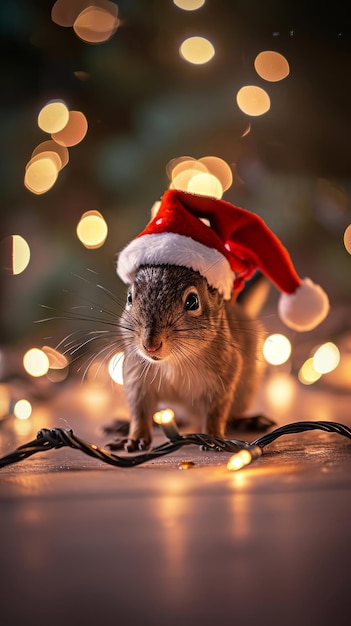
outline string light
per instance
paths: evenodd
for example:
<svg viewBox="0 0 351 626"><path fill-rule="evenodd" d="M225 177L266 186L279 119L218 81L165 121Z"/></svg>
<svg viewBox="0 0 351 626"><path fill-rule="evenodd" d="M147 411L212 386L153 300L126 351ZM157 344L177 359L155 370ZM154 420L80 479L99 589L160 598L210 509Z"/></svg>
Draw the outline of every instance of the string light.
<svg viewBox="0 0 351 626"><path fill-rule="evenodd" d="M36 439L20 446L14 451L0 458L0 468L23 460L36 453L68 446L111 465L124 468L137 466L173 452L184 446L193 445L199 445L203 448L235 453L228 463L231 470L239 470L261 456L264 448L282 436L315 430L319 430L330 433L335 433L351 439L351 428L340 423L327 421L304 421L289 424L279 427L249 443L241 440L226 440L203 434L180 434L160 445L145 452L134 455L122 456L117 455L96 445L80 439L70 430L60 428L44 429L38 431ZM165 422L160 416L161 425L166 436L168 436L166 430L174 421Z"/></svg>
<svg viewBox="0 0 351 626"><path fill-rule="evenodd" d="M175 415L172 409L164 409L154 413L153 418L154 422L162 426L164 431L167 436L171 441L178 440L180 436L180 434L175 423L174 419Z"/></svg>
<svg viewBox="0 0 351 626"><path fill-rule="evenodd" d="M243 449L233 455L229 460L227 464L227 469L231 471L237 471L248 465L255 459L262 455L262 450L259 446L255 445L248 448Z"/></svg>

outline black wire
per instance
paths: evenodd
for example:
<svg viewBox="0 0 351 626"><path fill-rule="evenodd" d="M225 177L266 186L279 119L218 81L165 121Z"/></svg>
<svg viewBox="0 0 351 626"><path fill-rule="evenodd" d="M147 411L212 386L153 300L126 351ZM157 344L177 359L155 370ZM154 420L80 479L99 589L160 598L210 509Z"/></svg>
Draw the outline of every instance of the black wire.
<svg viewBox="0 0 351 626"><path fill-rule="evenodd" d="M320 430L341 435L351 439L351 429L347 426L336 422L322 421L311 422L306 420L285 425L266 434L251 442L239 440L227 440L210 436L203 433L179 435L143 453L138 453L134 455L120 456L77 437L72 430L58 428L38 430L36 439L20 446L12 452L0 458L0 468L23 460L39 452L44 452L51 449L58 449L65 446L77 449L90 456L117 467L133 467L171 453L186 445L199 445L203 448L224 451L233 453L256 446L263 448L281 436L312 430Z"/></svg>

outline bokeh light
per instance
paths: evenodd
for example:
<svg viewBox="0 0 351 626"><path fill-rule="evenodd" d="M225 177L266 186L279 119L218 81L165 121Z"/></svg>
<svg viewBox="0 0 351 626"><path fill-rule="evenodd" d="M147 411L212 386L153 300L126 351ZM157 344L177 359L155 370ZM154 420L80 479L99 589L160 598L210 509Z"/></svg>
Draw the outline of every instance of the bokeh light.
<svg viewBox="0 0 351 626"><path fill-rule="evenodd" d="M110 39L116 31L119 25L119 21L117 17L118 12L118 8L115 3L106 1L104 2L99 1L99 6L89 6L80 13L75 20L73 25L73 29L79 38L88 43L101 43Z"/></svg>
<svg viewBox="0 0 351 626"><path fill-rule="evenodd" d="M295 378L286 372L281 372L277 371L266 379L264 387L264 394L269 407L276 411L284 412L291 407L297 391Z"/></svg>
<svg viewBox="0 0 351 626"><path fill-rule="evenodd" d="M30 375L34 377L39 377L44 375L48 372L49 366L49 360L46 354L41 350L37 348L30 348L25 354L23 358L23 365L26 372Z"/></svg>
<svg viewBox="0 0 351 626"><path fill-rule="evenodd" d="M49 369L58 369L58 370L66 368L68 365L68 361L65 355L61 354L59 351L49 346L44 345L41 349L43 353L47 356L49 364Z"/></svg>
<svg viewBox="0 0 351 626"><path fill-rule="evenodd" d="M10 413L11 396L9 388L4 384L0 384L0 420L7 416Z"/></svg>
<svg viewBox="0 0 351 626"><path fill-rule="evenodd" d="M29 163L26 168L24 179L24 186L30 191L38 195L45 193L51 189L57 180L58 174L58 170L52 158L45 157L37 159L34 157Z"/></svg>
<svg viewBox="0 0 351 626"><path fill-rule="evenodd" d="M57 0L52 7L51 14L51 18L53 22L60 26L65 27L72 27L75 20L81 11L85 8L90 4L91 4L91 0Z"/></svg>
<svg viewBox="0 0 351 626"><path fill-rule="evenodd" d="M254 64L255 69L259 76L264 79L271 82L276 82L282 80L288 76L290 72L289 63L283 55L274 51L264 51L259 53L255 59Z"/></svg>
<svg viewBox="0 0 351 626"><path fill-rule="evenodd" d="M318 381L321 377L321 373L317 372L314 366L314 361L312 357L304 362L298 373L298 380L302 383L306 385L310 385Z"/></svg>
<svg viewBox="0 0 351 626"><path fill-rule="evenodd" d="M27 170L29 166L36 162L45 160L46 159L51 160L54 165L57 172L59 172L62 167L62 162L60 157L56 151L43 151L31 157L30 161L26 164L26 168L25 169Z"/></svg>
<svg viewBox="0 0 351 626"><path fill-rule="evenodd" d="M182 173L186 171L192 171L194 175L201 172L206 173L208 172L206 165L201 163L196 159L189 157L191 158L182 160L175 164L172 170L171 175L172 180Z"/></svg>
<svg viewBox="0 0 351 626"><path fill-rule="evenodd" d="M196 10L200 8L205 4L205 0L173 0L173 3L179 8L187 11L191 11Z"/></svg>
<svg viewBox="0 0 351 626"><path fill-rule="evenodd" d="M197 159L187 156L172 158L166 165L166 172L168 177L171 181L170 188L196 193L217 198L221 198L224 191L230 187L233 181L233 175L230 167L222 158L215 156L207 156Z"/></svg>
<svg viewBox="0 0 351 626"><path fill-rule="evenodd" d="M206 157L201 157L198 161L199 164L205 165L209 173L216 177L220 183L222 188L223 192L230 188L233 182L233 176L231 168L226 161L216 156L204 156Z"/></svg>
<svg viewBox="0 0 351 626"><path fill-rule="evenodd" d="M84 138L87 132L88 128L88 123L86 118L84 114L80 111L69 111L69 117L68 121L66 125L62 130L58 132L52 133L52 137L58 144L66 147L70 147L76 145L81 142Z"/></svg>
<svg viewBox="0 0 351 626"><path fill-rule="evenodd" d="M268 336L265 340L263 347L263 353L264 357L269 364L276 365L280 365L284 363L289 359L291 352L291 344L288 338L284 335L277 333Z"/></svg>
<svg viewBox="0 0 351 626"><path fill-rule="evenodd" d="M67 164L69 160L69 152L67 147L58 144L58 143L51 139L43 142L37 145L33 151L31 157L32 158L39 154L46 153L56 153L59 158L61 163L59 169L63 169Z"/></svg>
<svg viewBox="0 0 351 626"><path fill-rule="evenodd" d="M28 265L30 260L30 248L26 240L18 234L14 235L11 235L3 239L0 244L0 265L2 269L14 275L22 273Z"/></svg>
<svg viewBox="0 0 351 626"><path fill-rule="evenodd" d="M38 125L40 129L50 134L55 133L61 131L65 127L68 122L69 118L69 112L64 102L60 101L52 101L43 107L39 113L38 118Z"/></svg>
<svg viewBox="0 0 351 626"><path fill-rule="evenodd" d="M88 211L82 215L76 230L78 238L86 248L93 249L101 247L104 243L107 237L108 229L107 225L102 215L97 211Z"/></svg>
<svg viewBox="0 0 351 626"><path fill-rule="evenodd" d="M31 415L32 411L32 407L30 402L26 399L19 399L15 404L13 409L13 413L17 419L23 420L27 420Z"/></svg>
<svg viewBox="0 0 351 626"><path fill-rule="evenodd" d="M166 424L172 422L175 416L174 410L170 409L163 409L159 411L158 411L153 415L153 419L155 423L160 424Z"/></svg>
<svg viewBox="0 0 351 626"><path fill-rule="evenodd" d="M123 385L123 370L124 352L118 352L109 360L108 367L108 372L112 380L119 385Z"/></svg>
<svg viewBox="0 0 351 626"><path fill-rule="evenodd" d="M194 36L184 40L180 47L179 52L182 58L188 62L194 64L199 65L204 64L210 61L213 57L215 53L215 49L211 42L207 39L203 37Z"/></svg>
<svg viewBox="0 0 351 626"><path fill-rule="evenodd" d="M13 247L12 260L12 270L14 275L20 274L25 270L29 263L30 259L30 248L27 242L24 238L19 235L13 235L12 238Z"/></svg>
<svg viewBox="0 0 351 626"><path fill-rule="evenodd" d="M201 195L213 197L219 199L223 196L223 190L221 184L217 178L211 174L207 173L200 173L191 177L188 184L187 189L190 193L195 193Z"/></svg>
<svg viewBox="0 0 351 626"><path fill-rule="evenodd" d="M351 254L351 223L346 229L343 237L344 245L348 253Z"/></svg>
<svg viewBox="0 0 351 626"><path fill-rule="evenodd" d="M242 134L241 133L241 138L243 138L249 134L251 130L251 124L249 123Z"/></svg>
<svg viewBox="0 0 351 626"><path fill-rule="evenodd" d="M260 116L267 112L270 108L270 100L269 96L265 90L257 86L248 85L241 88L236 95L237 106L246 114L252 116Z"/></svg>
<svg viewBox="0 0 351 626"><path fill-rule="evenodd" d="M338 348L335 344L331 342L327 342L319 347L316 351L313 356L313 365L316 371L321 374L325 374L334 370L338 365L340 361L340 352Z"/></svg>

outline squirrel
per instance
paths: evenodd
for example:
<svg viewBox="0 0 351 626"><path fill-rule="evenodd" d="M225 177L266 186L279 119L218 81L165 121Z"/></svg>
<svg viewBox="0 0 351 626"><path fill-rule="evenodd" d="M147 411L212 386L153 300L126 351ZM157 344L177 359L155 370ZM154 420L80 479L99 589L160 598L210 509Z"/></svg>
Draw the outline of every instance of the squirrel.
<svg viewBox="0 0 351 626"><path fill-rule="evenodd" d="M172 265L146 265L140 267L133 282L129 285L125 309L121 316L119 324L124 350L123 376L125 393L132 414L127 437L121 437L110 444L113 449L124 448L128 451L147 449L151 443L152 415L162 406L181 405L186 414L199 417L204 432L215 437L224 437L228 424L243 416L248 408L258 387L264 367L261 350L264 334L262 324L253 317L264 302L269 286L264 276L260 275L237 302L227 302L216 288L211 287L203 276L189 268Z"/></svg>

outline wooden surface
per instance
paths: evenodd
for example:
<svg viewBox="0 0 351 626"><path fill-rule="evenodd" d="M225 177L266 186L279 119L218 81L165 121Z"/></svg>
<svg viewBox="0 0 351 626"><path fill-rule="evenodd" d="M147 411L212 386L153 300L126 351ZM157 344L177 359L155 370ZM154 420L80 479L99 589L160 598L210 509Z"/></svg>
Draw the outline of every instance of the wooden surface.
<svg viewBox="0 0 351 626"><path fill-rule="evenodd" d="M351 441L337 435L311 432L282 438L267 447L263 456L248 468L237 473L228 472L226 468L227 453L204 453L194 446L133 469L113 468L71 449L53 450L0 470L1 554L0 622L2 626L23 626L97 624L152 625L273 624L292 625L349 624L351 533ZM101 445L107 442L101 431L101 414L108 415L109 409L103 402L92 410L92 402L84 403L81 388L72 387L51 399L38 404L25 433L18 434L18 424L11 417L0 429L2 455L31 438L40 427L69 426L79 436ZM349 395L318 389L299 390L291 409L279 415L280 423L305 419L332 419L350 425ZM190 458L195 464L191 470L179 470L179 461ZM163 441L162 432L156 431L154 444ZM252 438L242 433L236 433L238 439Z"/></svg>

